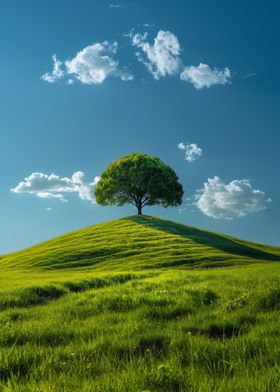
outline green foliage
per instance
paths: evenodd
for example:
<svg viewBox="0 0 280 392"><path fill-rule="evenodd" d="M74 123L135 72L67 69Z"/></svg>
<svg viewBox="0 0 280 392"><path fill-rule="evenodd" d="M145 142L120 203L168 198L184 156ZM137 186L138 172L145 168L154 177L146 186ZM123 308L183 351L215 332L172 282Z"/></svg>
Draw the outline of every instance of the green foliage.
<svg viewBox="0 0 280 392"><path fill-rule="evenodd" d="M116 205L121 206L127 203L134 204L137 208L140 215L142 212L142 208L146 206L159 205L164 207L173 206L177 206L182 203L183 190L182 185L178 182L178 178L172 168L165 164L158 158L145 154L133 153L119 159L108 166L106 170L102 173L101 178L95 190L95 197L98 204L105 205Z"/></svg>

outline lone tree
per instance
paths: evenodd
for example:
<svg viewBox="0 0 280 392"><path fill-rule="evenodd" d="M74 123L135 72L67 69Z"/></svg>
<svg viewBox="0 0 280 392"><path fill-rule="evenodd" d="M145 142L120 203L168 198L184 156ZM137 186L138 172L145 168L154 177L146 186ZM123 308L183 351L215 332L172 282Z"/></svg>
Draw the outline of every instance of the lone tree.
<svg viewBox="0 0 280 392"><path fill-rule="evenodd" d="M121 206L127 203L135 205L137 209L138 214L142 216L142 208L146 206L159 205L164 207L173 206L177 206L181 204L184 191L182 186L178 181L178 177L172 168L162 162L159 158L140 153L133 153L119 159L108 166L106 170L102 173L101 178L95 189L95 197L98 204L103 205L116 205Z"/></svg>

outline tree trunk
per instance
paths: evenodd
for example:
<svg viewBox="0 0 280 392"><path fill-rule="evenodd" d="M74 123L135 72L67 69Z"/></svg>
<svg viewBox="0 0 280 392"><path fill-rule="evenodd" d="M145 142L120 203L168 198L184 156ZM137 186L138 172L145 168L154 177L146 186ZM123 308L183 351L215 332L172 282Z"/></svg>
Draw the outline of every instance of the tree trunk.
<svg viewBox="0 0 280 392"><path fill-rule="evenodd" d="M141 204L137 206L138 214L138 215L142 215L142 208Z"/></svg>

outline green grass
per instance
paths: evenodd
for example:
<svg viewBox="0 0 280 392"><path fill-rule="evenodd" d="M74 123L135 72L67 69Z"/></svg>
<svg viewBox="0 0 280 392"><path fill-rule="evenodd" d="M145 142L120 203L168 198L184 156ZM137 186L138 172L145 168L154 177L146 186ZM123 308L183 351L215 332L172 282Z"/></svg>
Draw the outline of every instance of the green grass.
<svg viewBox="0 0 280 392"><path fill-rule="evenodd" d="M211 267L225 265L232 265L254 261L280 261L280 248L249 242L172 222L148 216L134 216L86 228L54 239L22 251L5 256L0 259L0 270L9 270L13 269L25 271L30 269L34 271L66 269L85 269L97 271L126 270L135 270L179 266L185 268L197 266L202 267Z"/></svg>
<svg viewBox="0 0 280 392"><path fill-rule="evenodd" d="M85 391L138 392L207 391L276 391L280 389L280 339L279 321L280 299L280 248L256 244L159 219L145 216L127 218L87 228L52 240L25 250L4 256L0 260L0 391L24 392Z"/></svg>

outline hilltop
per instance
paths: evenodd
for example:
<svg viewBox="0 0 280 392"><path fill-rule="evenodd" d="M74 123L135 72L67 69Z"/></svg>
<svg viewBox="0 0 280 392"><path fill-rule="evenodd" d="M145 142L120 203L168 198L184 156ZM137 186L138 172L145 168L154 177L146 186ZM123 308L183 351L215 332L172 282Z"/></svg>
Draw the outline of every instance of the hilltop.
<svg viewBox="0 0 280 392"><path fill-rule="evenodd" d="M37 271L67 269L85 269L95 271L127 271L168 267L178 267L182 268L228 266L242 263L266 261L280 261L280 248L250 242L173 222L150 216L131 216L125 218L85 228L56 238L24 250L3 256L0 260L0 270L32 270Z"/></svg>

